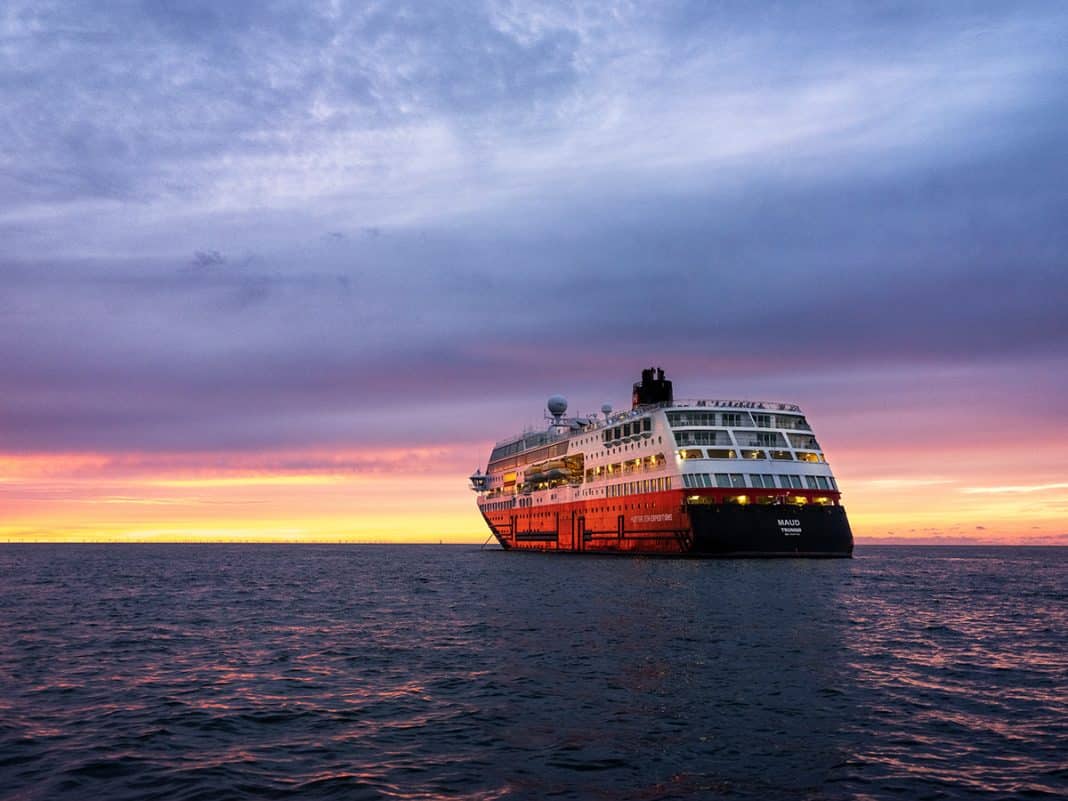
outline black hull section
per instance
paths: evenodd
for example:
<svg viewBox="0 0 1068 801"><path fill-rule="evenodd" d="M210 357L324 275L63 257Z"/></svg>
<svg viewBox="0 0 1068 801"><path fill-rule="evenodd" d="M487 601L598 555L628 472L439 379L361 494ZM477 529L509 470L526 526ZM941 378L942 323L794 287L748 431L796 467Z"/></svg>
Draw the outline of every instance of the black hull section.
<svg viewBox="0 0 1068 801"><path fill-rule="evenodd" d="M787 506L718 504L714 505L696 505L688 507L693 529L693 543L688 555L716 557L851 557L853 549L853 538L844 507L838 506Z"/></svg>

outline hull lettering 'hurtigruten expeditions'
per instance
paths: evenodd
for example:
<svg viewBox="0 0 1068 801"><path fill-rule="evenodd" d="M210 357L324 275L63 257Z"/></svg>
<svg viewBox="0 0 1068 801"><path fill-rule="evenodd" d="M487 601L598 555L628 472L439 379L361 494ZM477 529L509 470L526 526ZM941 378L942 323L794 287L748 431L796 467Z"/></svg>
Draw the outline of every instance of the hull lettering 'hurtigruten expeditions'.
<svg viewBox="0 0 1068 801"><path fill-rule="evenodd" d="M480 468L470 479L482 515L503 549L548 552L699 556L850 557L854 542L835 478L805 416L797 405L757 401L709 400L676 401L662 369L650 367L633 387L632 408L621 413L603 406L601 415L566 417L567 401L559 395L548 399L549 424L546 430L513 436L495 445L484 473Z"/></svg>

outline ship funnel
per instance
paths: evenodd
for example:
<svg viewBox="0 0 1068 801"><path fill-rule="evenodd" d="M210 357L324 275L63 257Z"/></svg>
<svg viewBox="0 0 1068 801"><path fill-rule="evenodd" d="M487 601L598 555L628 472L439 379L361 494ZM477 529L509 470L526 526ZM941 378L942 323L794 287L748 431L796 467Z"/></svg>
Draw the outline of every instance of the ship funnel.
<svg viewBox="0 0 1068 801"><path fill-rule="evenodd" d="M633 385L632 408L644 405L652 405L665 403L670 404L673 400L672 382L666 379L663 368L650 368L642 370L642 380Z"/></svg>

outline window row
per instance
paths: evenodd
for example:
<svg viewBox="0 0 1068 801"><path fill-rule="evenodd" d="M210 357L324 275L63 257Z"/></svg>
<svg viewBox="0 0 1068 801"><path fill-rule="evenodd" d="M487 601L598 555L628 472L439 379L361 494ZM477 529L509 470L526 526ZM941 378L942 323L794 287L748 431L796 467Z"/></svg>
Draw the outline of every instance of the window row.
<svg viewBox="0 0 1068 801"><path fill-rule="evenodd" d="M709 430L683 430L674 432L676 444L680 446L697 445L715 445L732 446L733 443L729 434L726 430Z"/></svg>
<svg viewBox="0 0 1068 801"><path fill-rule="evenodd" d="M554 457L566 455L569 444L565 441L544 447L504 459L498 459L495 455L501 448L494 449L486 472L495 472L512 468L522 467L527 464ZM502 448L511 448L513 446L502 446Z"/></svg>
<svg viewBox="0 0 1068 801"><path fill-rule="evenodd" d="M589 482L604 479L609 479L624 475L663 468L665 463L665 457L663 453L642 457L638 457L621 462L587 469L585 473L585 480Z"/></svg>
<svg viewBox="0 0 1068 801"><path fill-rule="evenodd" d="M730 427L748 424L750 420L748 413L734 412L690 411L674 411L667 414L669 425L673 427L702 426L719 426Z"/></svg>
<svg viewBox="0 0 1068 801"><path fill-rule="evenodd" d="M795 414L772 414L742 411L719 412L709 411L686 410L667 412L668 422L673 428L707 426L735 427L752 425L761 428L780 428L807 431L811 429L805 417Z"/></svg>
<svg viewBox="0 0 1068 801"><path fill-rule="evenodd" d="M606 497L620 497L628 495L670 490L672 482L670 477L661 477L621 483L608 486L606 492Z"/></svg>
<svg viewBox="0 0 1068 801"><path fill-rule="evenodd" d="M803 489L837 491L834 479L824 476L807 476L780 474L776 475L770 474L748 474L748 486L757 489ZM683 473L683 484L686 489L709 488L747 488L746 474L720 473L711 474L705 473Z"/></svg>
<svg viewBox="0 0 1068 801"><path fill-rule="evenodd" d="M650 417L645 417L640 419L630 422L604 429L602 437L605 444L636 436L651 434L652 421Z"/></svg>
<svg viewBox="0 0 1068 801"><path fill-rule="evenodd" d="M685 448L677 451L679 458L684 460L703 459L745 459L750 460L767 459L781 461L799 461L811 463L826 463L826 458L822 453L800 452L794 453L788 450L773 450L767 451L759 449L707 449Z"/></svg>
<svg viewBox="0 0 1068 801"><path fill-rule="evenodd" d="M699 445L712 445L733 446L736 440L738 444L744 447L768 447L781 449L787 447L787 442L781 433L773 431L741 430L734 430L734 441L727 430L719 429L683 430L673 432L678 446ZM811 436L804 435L799 441L810 442L814 445L815 441ZM804 447L800 443L794 447Z"/></svg>

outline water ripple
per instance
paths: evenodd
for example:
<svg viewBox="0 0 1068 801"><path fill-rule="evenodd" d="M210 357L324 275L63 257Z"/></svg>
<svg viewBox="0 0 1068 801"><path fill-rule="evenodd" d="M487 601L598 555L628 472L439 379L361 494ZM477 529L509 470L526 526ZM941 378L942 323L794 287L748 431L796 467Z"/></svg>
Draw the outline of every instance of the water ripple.
<svg viewBox="0 0 1068 801"><path fill-rule="evenodd" d="M1068 550L860 548L854 561L715 562L519 557L458 547L182 546L7 546L0 549L0 798L35 799L467 799L582 798L627 801L655 799L1052 798L1068 795L1068 655Z"/></svg>

